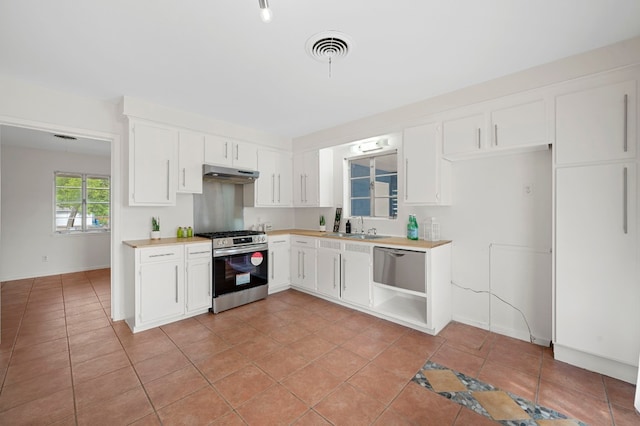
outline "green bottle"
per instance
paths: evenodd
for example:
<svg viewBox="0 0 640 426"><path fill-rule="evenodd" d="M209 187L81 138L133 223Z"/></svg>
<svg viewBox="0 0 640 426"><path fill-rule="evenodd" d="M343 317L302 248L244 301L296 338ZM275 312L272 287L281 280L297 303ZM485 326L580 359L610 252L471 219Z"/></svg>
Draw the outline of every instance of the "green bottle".
<svg viewBox="0 0 640 426"><path fill-rule="evenodd" d="M415 215L411 215L410 214L409 219L407 226L407 238L411 240L418 240L418 234L419 236L418 228L417 219L416 221Z"/></svg>

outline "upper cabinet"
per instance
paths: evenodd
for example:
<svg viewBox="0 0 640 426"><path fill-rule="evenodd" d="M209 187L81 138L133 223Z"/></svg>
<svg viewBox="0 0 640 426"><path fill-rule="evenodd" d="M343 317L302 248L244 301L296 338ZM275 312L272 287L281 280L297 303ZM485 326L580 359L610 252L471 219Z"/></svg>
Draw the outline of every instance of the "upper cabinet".
<svg viewBox="0 0 640 426"><path fill-rule="evenodd" d="M180 131L179 136L178 175L178 183L177 188L179 193L202 193L202 186L203 182L202 175L202 167L204 160L204 140L205 136L203 134L185 131Z"/></svg>
<svg viewBox="0 0 640 426"><path fill-rule="evenodd" d="M255 183L255 206L290 206L292 203L292 158L290 153L259 149L257 154L260 176Z"/></svg>
<svg viewBox="0 0 640 426"><path fill-rule="evenodd" d="M207 135L205 139L204 160L205 164L214 164L244 169L254 170L258 170L257 159L257 146L250 143L237 141L228 138L215 135Z"/></svg>
<svg viewBox="0 0 640 426"><path fill-rule="evenodd" d="M129 129L129 206L140 206L175 205L177 185L176 175L178 154L178 131L158 125L130 121Z"/></svg>
<svg viewBox="0 0 640 426"><path fill-rule="evenodd" d="M443 115L443 122L442 149L444 158L450 160L458 160L468 158L475 158L479 155L492 155L508 153L517 150L545 149L551 141L549 113L546 100L540 94L536 98L529 94L496 99L492 101L450 111Z"/></svg>
<svg viewBox="0 0 640 426"><path fill-rule="evenodd" d="M635 158L636 152L636 81L632 80L598 87L558 96L556 100L556 164L565 164Z"/></svg>
<svg viewBox="0 0 640 426"><path fill-rule="evenodd" d="M548 127L546 117L545 102L541 99L507 107L500 109L496 109L491 112L491 119L493 143L492 148L497 149L544 145L549 144Z"/></svg>
<svg viewBox="0 0 640 426"><path fill-rule="evenodd" d="M472 154L477 153L486 145L487 132L483 130L485 125L485 119L484 114L476 114L456 119L446 120L443 123L443 155L448 156L452 156L464 154Z"/></svg>
<svg viewBox="0 0 640 426"><path fill-rule="evenodd" d="M403 137L404 193L405 204L442 205L451 205L451 166L449 162L441 160L439 123L432 123L424 125L405 129Z"/></svg>
<svg viewBox="0 0 640 426"><path fill-rule="evenodd" d="M332 207L334 203L333 196L333 151L329 149L323 149L293 155L293 204L297 207Z"/></svg>

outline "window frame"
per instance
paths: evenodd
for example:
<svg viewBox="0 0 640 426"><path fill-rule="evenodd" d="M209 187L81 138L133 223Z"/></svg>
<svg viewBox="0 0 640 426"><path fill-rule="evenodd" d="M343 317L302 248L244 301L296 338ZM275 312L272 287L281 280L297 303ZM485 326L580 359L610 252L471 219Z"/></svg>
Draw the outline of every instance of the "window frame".
<svg viewBox="0 0 640 426"><path fill-rule="evenodd" d="M347 200L345 200L349 210L348 217L363 217L371 219L392 220L396 220L398 216L397 212L399 199L399 190L397 180L399 175L398 152L397 148L392 150L387 150L370 154L365 154L346 158L346 163L347 177L346 181L347 187ZM352 193L352 183L354 179L361 179L364 177L352 177L352 169L351 165L352 161L364 160L362 159L368 159L370 164L369 169L369 193L368 197L354 197ZM385 197L376 197L375 190L375 186L376 178L380 176L393 176L396 175L396 192L395 196L390 195ZM388 173L380 175L376 173L375 160L379 157L388 156L391 155L396 155L396 171L392 173ZM395 199L396 210L396 216L375 216L375 205L377 199L389 199L391 204ZM369 199L370 211L370 215L368 216L354 214L352 210L352 200ZM370 166L373 160L373 167Z"/></svg>
<svg viewBox="0 0 640 426"><path fill-rule="evenodd" d="M85 234L96 233L108 233L111 231L112 211L112 179L108 174L72 172L58 171L54 171L53 188L53 230L54 234L59 235ZM81 178L81 196L80 203L81 209L78 210L80 223L79 229L59 229L57 224L58 214L58 188L64 188L57 185L58 177ZM108 220L109 226L98 228L87 226L87 222L89 217L88 206L94 204L108 204ZM91 179L106 179L109 187L104 189L108 190L108 202L89 202L88 195L89 190L87 181ZM74 223L78 218L77 216Z"/></svg>

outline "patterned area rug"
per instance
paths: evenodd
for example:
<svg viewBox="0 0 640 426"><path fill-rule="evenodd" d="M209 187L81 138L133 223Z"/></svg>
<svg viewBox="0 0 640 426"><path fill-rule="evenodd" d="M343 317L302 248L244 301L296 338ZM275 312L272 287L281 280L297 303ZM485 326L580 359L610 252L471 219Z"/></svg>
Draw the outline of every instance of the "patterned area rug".
<svg viewBox="0 0 640 426"><path fill-rule="evenodd" d="M499 423L510 426L549 426L572 425L587 426L584 422L570 418L554 410L543 407L509 392L503 391L480 381L435 363L428 361L420 372L416 374L412 380L422 386Z"/></svg>

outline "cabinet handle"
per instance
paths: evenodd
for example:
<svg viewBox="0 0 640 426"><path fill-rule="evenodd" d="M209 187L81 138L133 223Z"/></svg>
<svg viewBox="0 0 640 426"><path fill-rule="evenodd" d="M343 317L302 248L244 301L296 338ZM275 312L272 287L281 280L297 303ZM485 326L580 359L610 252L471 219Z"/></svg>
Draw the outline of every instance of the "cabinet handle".
<svg viewBox="0 0 640 426"><path fill-rule="evenodd" d="M336 286L336 261L337 261L336 257L334 257L333 268L333 287L335 290Z"/></svg>
<svg viewBox="0 0 640 426"><path fill-rule="evenodd" d="M188 287L189 279L189 267L187 267L185 271L185 281L187 284ZM189 297L187 297L185 303L187 312L189 309ZM176 294L176 303L178 302L177 297L177 291Z"/></svg>
<svg viewBox="0 0 640 426"><path fill-rule="evenodd" d="M167 160L167 200L170 200L170 160Z"/></svg>
<svg viewBox="0 0 640 426"><path fill-rule="evenodd" d="M275 201L275 174L272 174L272 203L276 202Z"/></svg>
<svg viewBox="0 0 640 426"><path fill-rule="evenodd" d="M186 187L186 168L183 168L183 187Z"/></svg>
<svg viewBox="0 0 640 426"><path fill-rule="evenodd" d="M623 230L624 234L628 234L628 171L626 166L623 169Z"/></svg>
<svg viewBox="0 0 640 426"><path fill-rule="evenodd" d="M270 252L271 262L271 278L274 279L274 270L275 256L275 252L271 251L273 252Z"/></svg>
<svg viewBox="0 0 640 426"><path fill-rule="evenodd" d="M302 255L302 279L304 280L306 278L305 271L305 260L306 254L303 250Z"/></svg>
<svg viewBox="0 0 640 426"><path fill-rule="evenodd" d="M208 275L209 279L208 284L208 296L211 297L212 278L211 276L212 272L212 265L210 261L208 264Z"/></svg>
<svg viewBox="0 0 640 426"><path fill-rule="evenodd" d="M203 251L193 252L189 253L190 255L201 254L210 253L210 251L208 250Z"/></svg>
<svg viewBox="0 0 640 426"><path fill-rule="evenodd" d="M281 176L282 175L278 174L278 203L282 202L281 201Z"/></svg>
<svg viewBox="0 0 640 426"><path fill-rule="evenodd" d="M228 142L225 142L225 149L224 158L227 159L228 157Z"/></svg>
<svg viewBox="0 0 640 426"><path fill-rule="evenodd" d="M405 160L405 200L408 200L408 188L409 190L408 183L409 165L409 161L407 157Z"/></svg>
<svg viewBox="0 0 640 426"><path fill-rule="evenodd" d="M172 253L163 253L159 254L149 255L150 258L157 257L171 256L174 254Z"/></svg>
<svg viewBox="0 0 640 426"><path fill-rule="evenodd" d="M178 303L178 265L176 265L175 268L175 302Z"/></svg>
<svg viewBox="0 0 640 426"><path fill-rule="evenodd" d="M346 291L346 259L343 258L342 261L342 283L343 291Z"/></svg>
<svg viewBox="0 0 640 426"><path fill-rule="evenodd" d="M628 152L628 133L627 135L628 129L627 131L628 123L628 96L626 93L624 96L624 127L623 131L624 139L624 152Z"/></svg>
<svg viewBox="0 0 640 426"><path fill-rule="evenodd" d="M495 146L498 146L498 125L496 124L494 124L494 132L495 142Z"/></svg>
<svg viewBox="0 0 640 426"><path fill-rule="evenodd" d="M305 202L304 201L303 191L304 181L304 176L302 173L300 176L300 197L301 203Z"/></svg>
<svg viewBox="0 0 640 426"><path fill-rule="evenodd" d="M239 144L236 144L236 154L235 159L238 160L239 158Z"/></svg>
<svg viewBox="0 0 640 426"><path fill-rule="evenodd" d="M478 128L477 131L477 141L478 149L481 149L481 128Z"/></svg>
<svg viewBox="0 0 640 426"><path fill-rule="evenodd" d="M299 249L298 251L297 259L298 273L298 278L302 277L301 276L301 268L300 263L301 253Z"/></svg>

